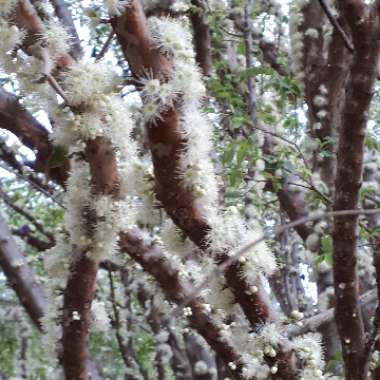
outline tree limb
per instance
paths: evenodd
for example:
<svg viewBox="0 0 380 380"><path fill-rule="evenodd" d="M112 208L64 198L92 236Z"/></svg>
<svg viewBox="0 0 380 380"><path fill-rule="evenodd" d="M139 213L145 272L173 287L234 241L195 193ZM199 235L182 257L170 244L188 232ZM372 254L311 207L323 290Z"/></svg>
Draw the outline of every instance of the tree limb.
<svg viewBox="0 0 380 380"><path fill-rule="evenodd" d="M360 189L362 178L364 148L365 144L366 116L372 97L372 89L377 76L377 67L379 54L378 27L378 18L352 26L361 37L355 39L355 51L349 79L346 89L346 99L342 112L342 124L340 129L337 159L337 173L335 181L335 189L334 210L343 210L354 209L358 207ZM367 363L363 360L365 348L365 338L364 329L358 296L358 283L356 262L358 216L348 216L344 218L334 218L333 231L333 261L334 283L336 298L336 309L335 317L342 345L346 376L348 380L357 380L366 378L367 368ZM349 21L353 22L359 14L353 15L349 12L358 11L359 1L339 1L340 7Z"/></svg>

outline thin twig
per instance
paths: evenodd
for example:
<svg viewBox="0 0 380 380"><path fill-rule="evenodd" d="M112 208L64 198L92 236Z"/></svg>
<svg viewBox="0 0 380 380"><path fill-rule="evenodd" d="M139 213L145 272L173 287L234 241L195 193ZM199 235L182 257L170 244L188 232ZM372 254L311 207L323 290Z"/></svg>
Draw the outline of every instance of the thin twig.
<svg viewBox="0 0 380 380"><path fill-rule="evenodd" d="M316 193L323 199L328 203L331 204L332 202L331 200L322 193L313 185L312 184L304 185L292 182L287 182L288 185L291 185L307 189Z"/></svg>
<svg viewBox="0 0 380 380"><path fill-rule="evenodd" d="M61 87L52 75L48 74L49 75L46 75L48 82L55 91L61 96L64 101L66 105L69 105L69 102L62 88Z"/></svg>
<svg viewBox="0 0 380 380"><path fill-rule="evenodd" d="M126 345L120 331L121 326L121 322L118 308L116 302L115 286L114 283L112 271L108 268L108 275L110 287L110 295L113 312L113 317L112 319L118 344L125 365L128 369L130 365L130 360Z"/></svg>
<svg viewBox="0 0 380 380"><path fill-rule="evenodd" d="M253 125L250 122L249 127L260 131L264 133L268 134L281 140L294 147L296 151L297 151L303 162L306 168L310 170L310 168L306 158L302 152L301 148L298 145L298 144L292 141L277 133L266 129L257 125Z"/></svg>
<svg viewBox="0 0 380 380"><path fill-rule="evenodd" d="M246 69L249 70L254 67L253 60L253 54L252 50L253 42L251 28L251 23L250 23L252 11L253 4L253 0L246 0L244 8L244 39L245 51ZM251 121L253 125L257 125L257 101L255 83L255 78L249 74L247 78L248 95L247 99L248 105L248 112L250 116Z"/></svg>
<svg viewBox="0 0 380 380"><path fill-rule="evenodd" d="M354 47L352 43L347 35L337 20L332 13L325 1L326 0L319 0L319 2L327 17L342 39L347 49L352 53L354 52Z"/></svg>
<svg viewBox="0 0 380 380"><path fill-rule="evenodd" d="M100 51L96 57L95 61L98 61L102 59L107 52L110 46L115 35L115 33L112 29L104 44Z"/></svg>
<svg viewBox="0 0 380 380"><path fill-rule="evenodd" d="M11 170L8 168L1 165L0 164L0 168L9 172L10 173L15 175L21 179L25 180L27 182L32 185L35 189L39 191L49 198L59 206L64 209L65 209L64 205L51 194L36 183L27 177L16 171Z"/></svg>
<svg viewBox="0 0 380 380"><path fill-rule="evenodd" d="M45 231L45 230L42 224L37 221L34 216L27 211L16 205L12 200L6 193L0 185L0 196L9 207L11 208L16 212L32 223L40 233L44 235L48 238L50 242L54 242L54 237L52 233Z"/></svg>
<svg viewBox="0 0 380 380"><path fill-rule="evenodd" d="M168 319L168 321L173 320L173 318L178 318L183 309L193 300L198 297L204 288L215 278L223 275L224 271L242 257L250 250L258 244L273 236L275 237L290 229L309 222L326 219L332 217L336 218L357 215L369 215L380 214L380 209L355 209L353 210L343 210L323 212L315 212L289 223L280 226L276 228L272 235L268 232L264 233L258 238L248 243L238 250L233 255L231 252L229 259L219 265L208 275L205 278L188 296L171 314Z"/></svg>
<svg viewBox="0 0 380 380"><path fill-rule="evenodd" d="M312 331L316 331L320 326L329 322L333 320L334 316L334 308L330 308L304 320L301 321L302 324L298 325L294 324L290 325L286 328L287 336L289 337L293 337ZM377 298L377 294L375 288L365 293L360 296L361 305L365 305L376 300Z"/></svg>

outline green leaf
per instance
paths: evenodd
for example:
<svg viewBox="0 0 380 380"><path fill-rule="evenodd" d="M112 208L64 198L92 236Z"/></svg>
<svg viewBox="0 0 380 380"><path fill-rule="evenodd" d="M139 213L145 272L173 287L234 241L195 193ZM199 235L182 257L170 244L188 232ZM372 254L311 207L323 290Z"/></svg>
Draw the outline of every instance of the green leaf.
<svg viewBox="0 0 380 380"><path fill-rule="evenodd" d="M259 75L272 75L273 73L273 69L264 67L253 67L248 69L247 69L240 72L239 75L241 80L243 80Z"/></svg>
<svg viewBox="0 0 380 380"><path fill-rule="evenodd" d="M233 159L235 154L234 147L235 146L231 145L229 146L228 146L222 156L222 160L223 164L229 164L231 163Z"/></svg>
<svg viewBox="0 0 380 380"><path fill-rule="evenodd" d="M323 261L324 261L330 266L334 265L333 264L333 241L331 236L329 235L322 236L321 243L323 255L319 256L323 259L319 263L319 264Z"/></svg>
<svg viewBox="0 0 380 380"><path fill-rule="evenodd" d="M56 147L55 147L51 156L48 162L48 167L52 169L55 168L61 167L66 159L67 153L66 149L62 147L58 146Z"/></svg>
<svg viewBox="0 0 380 380"><path fill-rule="evenodd" d="M240 166L242 162L245 158L248 150L249 145L248 145L247 141L244 141L240 146L238 149L236 157L237 157L237 165Z"/></svg>

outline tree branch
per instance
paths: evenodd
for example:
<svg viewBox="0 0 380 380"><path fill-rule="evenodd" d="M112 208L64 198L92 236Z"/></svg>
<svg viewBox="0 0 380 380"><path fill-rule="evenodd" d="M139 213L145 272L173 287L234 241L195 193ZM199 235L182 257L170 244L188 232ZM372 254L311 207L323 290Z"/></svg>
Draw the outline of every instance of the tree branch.
<svg viewBox="0 0 380 380"><path fill-rule="evenodd" d="M16 135L25 146L37 152L36 159L34 166L36 170L47 174L52 178L56 180L60 183L64 183L67 177L68 162L61 167L52 169L48 167L49 158L52 153L52 147L49 141L48 132L42 124L37 121L23 106L15 95L11 94L0 87L0 127L9 131Z"/></svg>
<svg viewBox="0 0 380 380"><path fill-rule="evenodd" d="M149 273L155 278L162 288L168 298L175 303L180 304L186 299L191 292L192 285L183 279L178 270L165 256L158 246L148 246L144 245L142 237L136 232L134 233L125 233L121 235L120 244L121 249L137 262ZM212 349L214 349L223 359L225 363L234 362L239 363L240 358L238 354L222 336L220 329L205 310L203 306L204 302L198 295L188 304L192 311L189 321L191 325L199 334L203 336ZM236 374L238 379L243 379L240 366L239 367Z"/></svg>
<svg viewBox="0 0 380 380"><path fill-rule="evenodd" d="M211 35L210 30L207 19L207 11L205 1L201 0L191 0L191 4L195 8L190 10L190 20L192 24L193 29L194 43L196 55L196 59L198 63L202 70L203 74L207 76L211 74L212 65L211 46Z"/></svg>
<svg viewBox="0 0 380 380"><path fill-rule="evenodd" d="M331 11L325 1L326 0L319 0L319 2L327 17L333 26L337 31L347 49L352 53L354 52L354 48L349 38L337 20L331 12Z"/></svg>
<svg viewBox="0 0 380 380"><path fill-rule="evenodd" d="M46 296L43 288L37 281L34 271L27 263L25 258L18 248L4 220L0 216L0 265L7 278L9 283L16 293L18 298L35 325L41 330L42 326L40 321L46 310Z"/></svg>
<svg viewBox="0 0 380 380"><path fill-rule="evenodd" d="M377 76L377 67L379 54L378 27L378 18L354 26L357 34L360 30L360 38L356 39L354 56L349 79L346 88L346 98L342 112L342 124L340 129L337 159L337 173L335 181L335 196L333 210L345 210L358 208L359 192L361 185L367 116L366 116L372 97L372 89ZM348 380L357 380L365 378L367 370L367 363L363 360L365 348L365 338L364 329L358 296L358 283L356 263L358 216L348 216L344 218L334 218L333 231L333 261L334 283L336 298L336 321L342 345L346 376ZM340 7L349 20L356 20L357 14L353 15L347 11L358 11L358 1L339 1Z"/></svg>

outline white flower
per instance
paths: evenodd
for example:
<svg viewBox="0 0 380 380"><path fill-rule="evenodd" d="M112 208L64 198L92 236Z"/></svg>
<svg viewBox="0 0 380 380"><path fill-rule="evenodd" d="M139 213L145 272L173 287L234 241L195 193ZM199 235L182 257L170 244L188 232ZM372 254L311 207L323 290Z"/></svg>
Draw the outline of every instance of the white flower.
<svg viewBox="0 0 380 380"><path fill-rule="evenodd" d="M0 50L2 54L10 52L18 45L20 45L25 35L26 34L17 27L17 26L9 24L3 20L0 19L0 32L1 36L0 43ZM4 57L1 58L4 59Z"/></svg>
<svg viewBox="0 0 380 380"><path fill-rule="evenodd" d="M305 35L310 37L316 39L319 37L319 33L317 29L311 28L310 28L306 30Z"/></svg>
<svg viewBox="0 0 380 380"><path fill-rule="evenodd" d="M60 23L54 20L55 21L50 21L45 24L46 27L43 38L47 41L48 45L48 49L52 58L58 58L64 55L69 52L71 43L71 37L64 26Z"/></svg>
<svg viewBox="0 0 380 380"><path fill-rule="evenodd" d="M316 333L310 333L300 337L296 337L292 342L292 346L298 358L302 361L304 365L300 375L301 380L323 379L322 372L325 364L323 352L321 344L321 338L320 334Z"/></svg>
<svg viewBox="0 0 380 380"><path fill-rule="evenodd" d="M232 254L235 250L259 239L262 235L261 229L259 225L249 226L244 222L242 215L234 210L230 208L222 215L211 220L211 229L209 237L210 247L217 252L227 248ZM260 272L270 275L275 271L277 267L275 259L272 253L268 248L265 242L261 241L244 253L246 260L243 265L242 276L254 281Z"/></svg>
<svg viewBox="0 0 380 380"><path fill-rule="evenodd" d="M104 100L104 96L113 92L117 83L115 74L111 68L101 62L95 63L83 61L73 63L69 68L69 71L64 75L63 82L63 87L66 93L66 95L71 105L99 105Z"/></svg>
<svg viewBox="0 0 380 380"><path fill-rule="evenodd" d="M260 336L263 340L265 344L270 344L271 346L276 347L283 342L284 339L281 332L280 328L274 323L267 323L262 326L262 327L259 332L259 338Z"/></svg>
<svg viewBox="0 0 380 380"><path fill-rule="evenodd" d="M322 109L323 110L318 111L317 116L319 119L323 119L327 117L328 116L328 112L326 110Z"/></svg>
<svg viewBox="0 0 380 380"><path fill-rule="evenodd" d="M119 16L123 13L125 9L129 6L130 0L104 0L104 4L107 10L110 17Z"/></svg>
<svg viewBox="0 0 380 380"><path fill-rule="evenodd" d="M165 246L170 254L177 255L184 258L193 252L196 248L194 244L187 238L182 234L180 229L173 223L171 219L166 219L163 224L161 231L161 236Z"/></svg>
<svg viewBox="0 0 380 380"><path fill-rule="evenodd" d="M162 19L155 17L151 17L149 20L149 25L151 32L153 41L163 52L173 54L174 56L189 57L194 57L194 53L192 47L192 37L189 29L185 29L182 22L180 21L169 19Z"/></svg>
<svg viewBox="0 0 380 380"><path fill-rule="evenodd" d="M17 4L17 0L0 0L0 17L5 17L9 16L12 11L13 11Z"/></svg>
<svg viewBox="0 0 380 380"><path fill-rule="evenodd" d="M196 375L204 375L208 374L209 370L207 363L201 360L200 360L196 362L194 366L194 371Z"/></svg>
<svg viewBox="0 0 380 380"><path fill-rule="evenodd" d="M91 306L91 311L95 329L99 331L100 332L104 332L109 330L110 326L110 320L108 314L106 310L105 303L100 301L98 301L94 300Z"/></svg>
<svg viewBox="0 0 380 380"><path fill-rule="evenodd" d="M318 107L322 107L326 105L327 103L327 98L323 96L319 95L318 95L314 97L313 101L314 105Z"/></svg>

